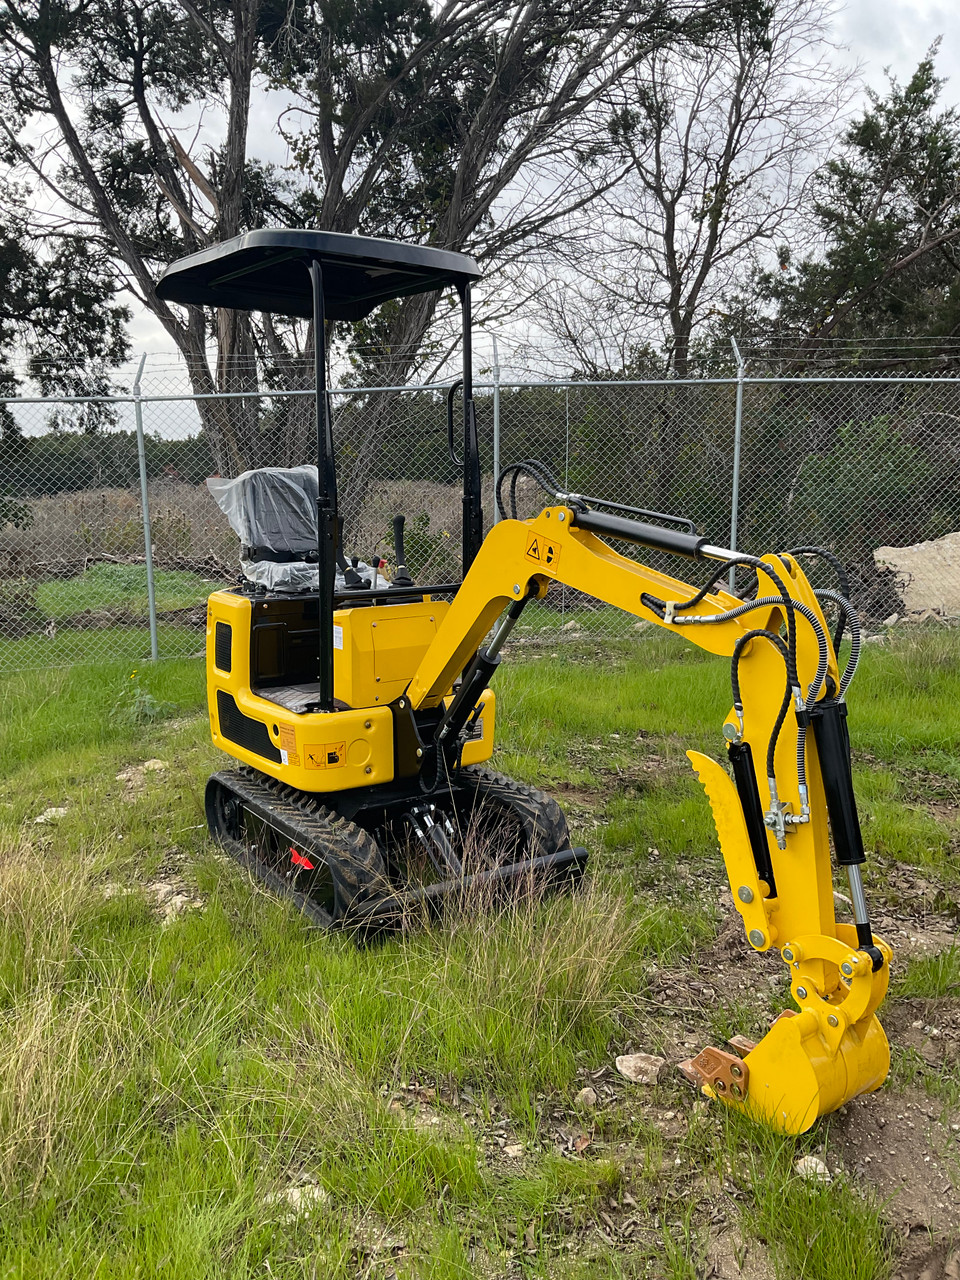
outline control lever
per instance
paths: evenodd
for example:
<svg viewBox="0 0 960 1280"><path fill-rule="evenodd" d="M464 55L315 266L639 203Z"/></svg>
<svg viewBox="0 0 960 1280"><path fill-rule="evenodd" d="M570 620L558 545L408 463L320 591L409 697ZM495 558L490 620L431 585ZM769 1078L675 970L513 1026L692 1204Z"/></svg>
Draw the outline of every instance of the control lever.
<svg viewBox="0 0 960 1280"><path fill-rule="evenodd" d="M355 557L353 565L347 563L342 550L343 520L342 516L338 521L338 542L336 554L336 562L339 569L344 578L344 590L358 590L367 588L370 584L358 574L355 566L357 562Z"/></svg>
<svg viewBox="0 0 960 1280"><path fill-rule="evenodd" d="M394 542L396 557L396 567L393 579L393 585L397 587L409 587L414 585L406 566L404 544L404 531L405 519L404 515L400 514L393 518Z"/></svg>

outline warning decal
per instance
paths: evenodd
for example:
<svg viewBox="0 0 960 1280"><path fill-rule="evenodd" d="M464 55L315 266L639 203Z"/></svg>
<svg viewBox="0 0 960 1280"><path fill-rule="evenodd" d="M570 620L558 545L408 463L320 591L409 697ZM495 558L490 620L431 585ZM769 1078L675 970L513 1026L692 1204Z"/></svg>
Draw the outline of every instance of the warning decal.
<svg viewBox="0 0 960 1280"><path fill-rule="evenodd" d="M555 568L559 559L560 549L559 545L549 540L540 534L530 534L528 540L525 555L530 559L545 567Z"/></svg>
<svg viewBox="0 0 960 1280"><path fill-rule="evenodd" d="M345 765L345 740L336 743L320 744L307 744L304 749L305 759L305 767L309 769L322 769L342 767Z"/></svg>
<svg viewBox="0 0 960 1280"><path fill-rule="evenodd" d="M297 750L295 729L291 725L281 724L279 728L280 749L283 763L298 768L300 764L300 758Z"/></svg>

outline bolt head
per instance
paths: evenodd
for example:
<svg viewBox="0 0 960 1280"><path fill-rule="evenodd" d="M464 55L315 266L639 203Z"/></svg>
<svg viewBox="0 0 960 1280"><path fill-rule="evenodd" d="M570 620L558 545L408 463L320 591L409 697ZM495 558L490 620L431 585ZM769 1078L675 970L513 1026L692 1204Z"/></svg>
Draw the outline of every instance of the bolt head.
<svg viewBox="0 0 960 1280"><path fill-rule="evenodd" d="M853 966L848 963L843 963L840 967L843 974L847 976L852 976L853 972Z"/></svg>
<svg viewBox="0 0 960 1280"><path fill-rule="evenodd" d="M755 947L762 947L766 941L766 935L760 930L754 929L749 932L748 938L751 944Z"/></svg>
<svg viewBox="0 0 960 1280"><path fill-rule="evenodd" d="M743 1073L742 1068L736 1064L731 1064L730 1069L731 1074L733 1077L738 1079L742 1077Z"/></svg>
<svg viewBox="0 0 960 1280"><path fill-rule="evenodd" d="M423 754L423 752L421 748L417 748L416 754L417 758L421 758Z"/></svg>
<svg viewBox="0 0 960 1280"><path fill-rule="evenodd" d="M365 769L365 775L366 773L368 775L372 773L372 767L368 765Z"/></svg>
<svg viewBox="0 0 960 1280"><path fill-rule="evenodd" d="M712 1082L714 1087L717 1091L721 1093L726 1091L726 1083L722 1080L719 1079Z"/></svg>
<svg viewBox="0 0 960 1280"><path fill-rule="evenodd" d="M754 899L754 894L751 888L745 885L741 885L738 889L738 898L745 903L751 903Z"/></svg>
<svg viewBox="0 0 960 1280"><path fill-rule="evenodd" d="M743 1093L741 1086L737 1084L733 1084L731 1087L731 1093L737 1100L742 1099Z"/></svg>
<svg viewBox="0 0 960 1280"><path fill-rule="evenodd" d="M782 954L783 959L787 962L792 962L794 958L794 954L792 950L788 947L783 949Z"/></svg>
<svg viewBox="0 0 960 1280"><path fill-rule="evenodd" d="M807 998L808 993L805 987L799 986L796 992L798 998L803 999Z"/></svg>
<svg viewBox="0 0 960 1280"><path fill-rule="evenodd" d="M561 511L558 515L558 520L562 523L565 519L565 513Z"/></svg>
<svg viewBox="0 0 960 1280"><path fill-rule="evenodd" d="M832 1027L837 1027L839 1024L839 1020L836 1015L830 1014L827 1019L828 1025Z"/></svg>
<svg viewBox="0 0 960 1280"><path fill-rule="evenodd" d="M513 589L513 593L515 594L519 594L520 590L520 588L519 584L514 584Z"/></svg>

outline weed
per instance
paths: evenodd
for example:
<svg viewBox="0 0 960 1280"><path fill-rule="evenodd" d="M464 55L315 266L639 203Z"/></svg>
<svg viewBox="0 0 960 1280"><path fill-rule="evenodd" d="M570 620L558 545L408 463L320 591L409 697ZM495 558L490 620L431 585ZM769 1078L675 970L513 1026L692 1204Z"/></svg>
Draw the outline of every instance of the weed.
<svg viewBox="0 0 960 1280"><path fill-rule="evenodd" d="M111 718L123 723L134 725L146 725L172 716L177 711L176 704L158 699L140 680L140 671L134 668L129 677L129 682L124 685L110 713Z"/></svg>

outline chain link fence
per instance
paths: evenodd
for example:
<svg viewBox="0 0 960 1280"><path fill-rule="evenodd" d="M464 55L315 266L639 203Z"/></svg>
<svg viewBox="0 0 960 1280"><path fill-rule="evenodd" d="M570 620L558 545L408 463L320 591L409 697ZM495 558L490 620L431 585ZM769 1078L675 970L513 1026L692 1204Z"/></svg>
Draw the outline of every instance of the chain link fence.
<svg viewBox="0 0 960 1280"><path fill-rule="evenodd" d="M565 489L689 518L714 541L754 553L817 543L833 550L850 569L855 602L869 620L960 616L960 380L924 378L775 379L742 377L692 382L508 383L479 387L478 402L487 525L494 517L494 467L532 457L546 463ZM196 655L203 650L206 595L238 579L238 543L203 482L208 475L313 460L312 395L308 390L209 398L136 394L84 401L0 401L0 674L49 666ZM445 386L338 390L332 394L346 549L368 563L378 556L392 564L391 520L405 514L407 563L417 581L454 581L459 572L461 506L458 470L447 449ZM545 637L624 633L634 620L581 593L556 586L524 625ZM649 554L645 562L696 580L696 568ZM539 509L543 495L519 486L518 515Z"/></svg>

